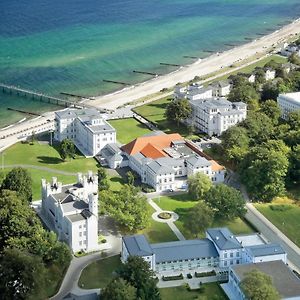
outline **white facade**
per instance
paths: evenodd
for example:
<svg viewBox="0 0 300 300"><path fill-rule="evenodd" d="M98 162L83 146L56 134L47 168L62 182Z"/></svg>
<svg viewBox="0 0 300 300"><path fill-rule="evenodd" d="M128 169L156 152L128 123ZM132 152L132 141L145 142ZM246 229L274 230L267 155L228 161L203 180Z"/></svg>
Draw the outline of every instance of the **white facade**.
<svg viewBox="0 0 300 300"><path fill-rule="evenodd" d="M267 68L265 71L265 80L267 81L272 80L274 79L276 75L276 71L270 68Z"/></svg>
<svg viewBox="0 0 300 300"><path fill-rule="evenodd" d="M292 112L300 110L300 92L298 92L294 93L280 94L277 99L277 102L280 108L281 112L281 116L283 119L287 119L289 114Z"/></svg>
<svg viewBox="0 0 300 300"><path fill-rule="evenodd" d="M94 251L99 249L98 240L98 177L89 172L88 176L82 176L80 172L78 175L78 182L73 185L67 185L63 186L54 176L51 183L47 183L46 180L42 179L42 216L49 228L57 233L59 239L67 243L74 253L79 251L83 251L87 252Z"/></svg>
<svg viewBox="0 0 300 300"><path fill-rule="evenodd" d="M79 110L71 109L67 109L55 113L55 131L54 138L60 142L64 139L71 139L79 150L86 156L95 156L109 143L116 143L116 131L107 121L102 118L100 113L95 109L83 109Z"/></svg>
<svg viewBox="0 0 300 300"><path fill-rule="evenodd" d="M284 44L281 50L281 54L288 57L294 53L296 53L299 57L300 55L300 50L299 46L295 45L297 44L292 44L284 43Z"/></svg>
<svg viewBox="0 0 300 300"><path fill-rule="evenodd" d="M213 98L211 99L202 100L196 101L190 101L192 109L192 115L190 121L191 125L192 124L199 130L206 133L210 136L215 135L219 136L230 127L242 121L246 118L247 114L247 105L242 102L238 102L232 103L228 101L224 98Z"/></svg>

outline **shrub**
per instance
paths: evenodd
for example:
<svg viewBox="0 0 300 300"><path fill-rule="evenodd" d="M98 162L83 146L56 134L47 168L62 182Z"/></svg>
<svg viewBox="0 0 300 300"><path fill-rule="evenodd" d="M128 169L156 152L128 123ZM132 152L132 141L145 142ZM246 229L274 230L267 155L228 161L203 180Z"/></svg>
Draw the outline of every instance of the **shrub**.
<svg viewBox="0 0 300 300"><path fill-rule="evenodd" d="M180 275L170 276L163 276L162 279L164 281L169 281L178 280L182 280L184 278L182 272Z"/></svg>
<svg viewBox="0 0 300 300"><path fill-rule="evenodd" d="M215 276L216 274L217 273L213 270L209 272L203 272L201 273L195 272L195 277L198 278L204 277Z"/></svg>
<svg viewBox="0 0 300 300"><path fill-rule="evenodd" d="M187 275L188 280L189 279L193 278L192 277L192 276L189 272Z"/></svg>
<svg viewBox="0 0 300 300"><path fill-rule="evenodd" d="M270 205L270 209L274 211L286 211L292 208L291 207L290 205L280 204L282 205Z"/></svg>

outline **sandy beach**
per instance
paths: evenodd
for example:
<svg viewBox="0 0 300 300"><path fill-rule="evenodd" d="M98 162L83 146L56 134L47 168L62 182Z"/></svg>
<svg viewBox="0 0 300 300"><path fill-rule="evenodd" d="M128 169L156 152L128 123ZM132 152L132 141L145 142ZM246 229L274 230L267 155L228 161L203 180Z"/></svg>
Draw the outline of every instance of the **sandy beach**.
<svg viewBox="0 0 300 300"><path fill-rule="evenodd" d="M120 106L158 92L164 88L170 88L174 86L179 82L186 82L193 79L196 76L201 76L209 74L231 65L239 61L252 57L257 54L266 54L275 47L281 46L290 36L300 33L300 19L297 20L268 35L264 36L246 44L242 45L221 53L216 53L202 60L181 68L173 73L167 74L133 86L114 93L98 97L94 100L88 101L85 103L100 108L114 109Z"/></svg>

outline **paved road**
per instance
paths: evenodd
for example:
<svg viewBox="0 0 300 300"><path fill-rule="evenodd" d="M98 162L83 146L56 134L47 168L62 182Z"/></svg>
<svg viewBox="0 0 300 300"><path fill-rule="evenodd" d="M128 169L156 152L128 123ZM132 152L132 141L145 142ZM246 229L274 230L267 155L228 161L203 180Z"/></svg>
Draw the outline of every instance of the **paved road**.
<svg viewBox="0 0 300 300"><path fill-rule="evenodd" d="M267 219L251 204L247 203L248 212L245 217L251 223L261 232L263 236L267 238L271 242L278 243L284 248L287 253L288 260L294 265L294 267L300 270L300 249L289 239L275 226Z"/></svg>
<svg viewBox="0 0 300 300"><path fill-rule="evenodd" d="M1 166L4 168L14 168L19 167L39 170L43 171L50 172L63 175L72 176L77 176L77 173L68 172L55 169L53 169L45 167L35 165L21 164L13 164L9 165Z"/></svg>

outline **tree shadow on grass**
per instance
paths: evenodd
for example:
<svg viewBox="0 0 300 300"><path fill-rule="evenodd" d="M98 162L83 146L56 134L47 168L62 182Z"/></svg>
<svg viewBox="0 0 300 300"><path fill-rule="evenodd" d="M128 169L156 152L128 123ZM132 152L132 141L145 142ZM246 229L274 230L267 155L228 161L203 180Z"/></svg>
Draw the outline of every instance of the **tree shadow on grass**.
<svg viewBox="0 0 300 300"><path fill-rule="evenodd" d="M110 180L112 182L123 184L125 183L123 178L121 177L111 177Z"/></svg>
<svg viewBox="0 0 300 300"><path fill-rule="evenodd" d="M184 224L185 222L188 218L189 213L191 209L192 208L176 208L174 211L175 213L179 215L180 221L182 221Z"/></svg>
<svg viewBox="0 0 300 300"><path fill-rule="evenodd" d="M39 156L37 157L38 161L39 162L45 164L58 164L63 162L64 161L60 158L54 157L43 156Z"/></svg>

